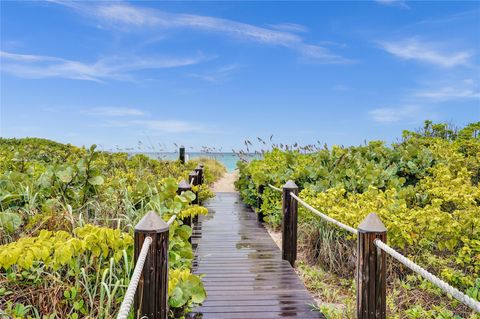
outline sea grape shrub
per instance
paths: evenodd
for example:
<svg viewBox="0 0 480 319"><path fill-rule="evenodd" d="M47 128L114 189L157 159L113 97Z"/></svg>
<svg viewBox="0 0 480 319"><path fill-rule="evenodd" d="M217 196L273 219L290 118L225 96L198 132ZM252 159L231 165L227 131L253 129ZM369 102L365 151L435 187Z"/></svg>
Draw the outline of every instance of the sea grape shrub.
<svg viewBox="0 0 480 319"><path fill-rule="evenodd" d="M0 266L5 270L27 270L33 267L43 267L47 269L56 270L63 266L76 266L71 262L77 258L98 258L101 256L108 260L111 256L116 261L120 260L122 256L122 251L131 247L133 243L132 237L126 233L122 233L120 230L94 226L89 224L85 226L74 229L73 234L63 231L58 231L54 232L45 230L41 230L38 236L21 238L17 241L6 245L0 246Z"/></svg>
<svg viewBox="0 0 480 319"><path fill-rule="evenodd" d="M179 311L179 309L187 308L190 309L196 304L200 304L206 299L206 293L200 277L191 273L191 271L187 269L169 269L169 281L168 290L170 311L169 316L171 318L183 318L183 312Z"/></svg>
<svg viewBox="0 0 480 319"><path fill-rule="evenodd" d="M75 289L77 306L81 302L83 312L78 315L88 315L92 317L107 318L106 312L113 315L123 297L133 265L133 239L130 235L119 230L91 225L75 228L72 235L64 231L53 232L42 230L38 236L23 238L15 242L0 247L0 275L7 279L4 290L0 297L1 303L22 305L28 301L23 294L14 293L18 287L37 287L37 291L31 294L39 301L49 299L41 296L44 291L52 292L60 285L54 280L61 280L61 287L70 287L68 291ZM193 255L188 239L192 233L190 227L173 223L170 234L170 274L169 289L175 290L175 295L169 295L172 313L183 313L186 308L202 302L205 297L205 291L199 277L190 273L191 263ZM39 312L45 314L51 313L57 315L75 310L67 303L40 302L34 305ZM103 297L101 293L92 296L95 285L100 279L101 289L106 289L105 293L109 293L110 309L103 308L103 311L97 307ZM180 279L175 274L183 274Z"/></svg>
<svg viewBox="0 0 480 319"><path fill-rule="evenodd" d="M191 160L184 165L177 161L159 161L140 154L130 156L125 153L98 152L95 146L85 149L41 139L0 139L0 231L3 235L0 243L7 243L25 234L42 229L71 231L75 227L79 218L108 226L115 226L119 216L126 217L124 225L132 224L148 210L165 209L160 194L165 185L173 189L173 184L188 178L188 174L200 163ZM213 160L204 158L205 168L205 183L210 184L223 174L225 167ZM207 185L199 187L199 199L205 200L213 196ZM207 165L216 164L211 168Z"/></svg>
<svg viewBox="0 0 480 319"><path fill-rule="evenodd" d="M140 155L130 156L125 153L97 152L95 145L88 149L71 146L40 139L0 139L0 245L0 279L2 286L0 290L0 316L16 317L109 318L115 315L123 298L133 267L133 252L132 241L133 227L146 212L153 210L166 219L175 214L180 216L170 227L170 269L190 273L193 256L192 247L188 240L192 232L190 227L181 223L181 218L208 213L205 208L190 204L196 197L192 191L177 194L178 182L188 177L189 172L197 166L199 162L159 161ZM203 286L196 275L191 274L183 278L175 290L178 298L181 289L184 302L172 301L172 315L181 314L200 301L205 294ZM205 161L205 181L209 184L221 175L221 163L211 169L207 166L214 161ZM203 185L197 190L205 200L211 195Z"/></svg>
<svg viewBox="0 0 480 319"><path fill-rule="evenodd" d="M361 146L348 148L336 146L312 152L288 151L276 149L266 153L264 158L238 164L240 175L236 185L245 201L252 206L256 206L259 186L271 184L280 187L291 178L300 187L300 197L306 200L310 205L350 226L355 227L371 212L377 212L388 229L389 244L460 289L474 289L477 280L480 276L480 130L480 122L471 124L457 131L451 129L446 125L427 122L423 130L416 132L405 131L401 141L390 146L378 140ZM326 268L341 275L351 276L356 263L351 252L355 250L355 239L349 233L324 223L300 206L299 219L299 237L308 259L316 261ZM277 228L281 222L281 194L267 187L264 193L261 210L271 225ZM396 267L399 275L403 276L404 269Z"/></svg>

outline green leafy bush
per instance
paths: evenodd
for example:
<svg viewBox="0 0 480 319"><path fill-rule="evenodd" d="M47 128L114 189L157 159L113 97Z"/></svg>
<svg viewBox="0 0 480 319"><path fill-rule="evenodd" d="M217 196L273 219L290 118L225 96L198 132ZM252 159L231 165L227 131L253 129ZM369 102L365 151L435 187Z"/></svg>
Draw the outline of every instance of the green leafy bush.
<svg viewBox="0 0 480 319"><path fill-rule="evenodd" d="M256 206L259 186L271 184L280 187L288 180L293 180L299 186L300 196L315 208L348 225L355 227L371 212L376 212L388 228L389 244L455 286L466 291L474 291L480 277L480 144L479 123L475 123L455 132L444 124L437 124L427 121L423 129L418 132L404 131L402 140L390 147L379 141L374 141L362 146L348 148L335 146L330 149L326 147L313 152L298 147L285 150L275 148L260 159L238 164L240 175L236 185L246 204ZM301 207L299 214L299 239L307 259L320 265L326 269L347 278L353 278L355 266L354 258L356 239L346 232L325 223ZM281 224L281 194L267 187L262 197L263 203L260 209L274 228ZM464 315L469 314L467 309L453 302L447 307ZM397 265L391 272L397 276L403 277L406 270Z"/></svg>
<svg viewBox="0 0 480 319"><path fill-rule="evenodd" d="M155 211L165 220L175 214L184 217L207 213L205 208L190 204L195 198L193 191L177 195L178 181L188 178L188 174L200 163L193 160L183 164L178 161L158 161L143 155L130 156L125 153L98 152L95 146L85 149L41 139L0 139L0 245L0 303L0 317L31 318L110 318L115 316L127 287L133 267L132 227L149 211ZM171 281L176 293L169 302L172 307L171 316L180 316L195 304L202 302L206 294L199 277L190 273L193 256L192 246L188 241L192 231L190 227L182 224L179 217L170 227L169 265L173 274L182 273L180 282ZM222 165L212 161L205 161L205 182L210 184L220 177L224 169ZM206 184L198 190L202 200L212 196Z"/></svg>

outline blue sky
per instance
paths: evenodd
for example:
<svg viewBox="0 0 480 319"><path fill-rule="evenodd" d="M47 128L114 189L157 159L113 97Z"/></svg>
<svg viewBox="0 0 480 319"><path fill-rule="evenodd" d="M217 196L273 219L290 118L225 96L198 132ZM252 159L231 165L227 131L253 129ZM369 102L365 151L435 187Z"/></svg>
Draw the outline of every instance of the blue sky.
<svg viewBox="0 0 480 319"><path fill-rule="evenodd" d="M75 2L54 0L45 2L1 2L1 137L37 136L78 145L100 144L104 149L134 147L141 141L158 149L172 149L175 142L199 149L203 144L226 151L239 148L245 139L274 135L274 142L305 144L319 141L331 144L355 145L367 140L380 139L391 142L400 136L403 129L417 129L425 119L454 122L457 126L480 120L480 2L408 2L387 0L367 2L120 2Z"/></svg>

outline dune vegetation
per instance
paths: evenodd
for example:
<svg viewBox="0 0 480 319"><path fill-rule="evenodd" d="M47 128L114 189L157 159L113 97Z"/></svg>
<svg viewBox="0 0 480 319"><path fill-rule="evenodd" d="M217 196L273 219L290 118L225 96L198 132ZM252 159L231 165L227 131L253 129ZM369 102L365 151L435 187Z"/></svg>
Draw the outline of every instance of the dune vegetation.
<svg viewBox="0 0 480 319"><path fill-rule="evenodd" d="M111 318L115 316L125 293L133 267L133 230L136 223L149 211L157 212L165 221L174 214L184 217L208 213L205 208L192 204L196 194L189 191L177 196L178 181L188 178L188 174L198 165L199 161L190 161L184 164L178 161L158 161L143 155L130 156L126 153L113 153L97 151L95 145L87 149L36 138L19 139L0 139L0 306L0 317L15 318ZM188 241L192 231L190 227L181 223L181 219L177 219L170 227L169 268L169 295L170 317L181 318L194 305L202 302L206 296L200 277L191 273L193 254L191 245ZM208 186L221 176L226 169L220 164L211 160L200 159L205 165L205 184L193 187L202 201L214 195Z"/></svg>
<svg viewBox="0 0 480 319"><path fill-rule="evenodd" d="M245 202L256 207L259 186L271 184L279 188L290 179L298 185L301 198L320 211L354 228L371 212L377 213L388 229L388 241L390 245L422 266L475 299L480 299L480 121L459 129L452 129L446 124L435 124L427 120L424 127L415 132L405 131L399 141L390 146L381 141L373 141L357 147L325 146L318 145L298 146L276 145L260 159L249 162L239 162L240 176L236 186ZM330 318L355 318L355 293L354 274L356 258L356 237L325 222L301 207L299 211L299 239L301 254L299 269L307 285L321 301L321 310ZM480 318L468 308L451 298L392 259L388 259L388 318ZM281 194L266 186L263 196L262 211L268 224L274 229L281 225Z"/></svg>

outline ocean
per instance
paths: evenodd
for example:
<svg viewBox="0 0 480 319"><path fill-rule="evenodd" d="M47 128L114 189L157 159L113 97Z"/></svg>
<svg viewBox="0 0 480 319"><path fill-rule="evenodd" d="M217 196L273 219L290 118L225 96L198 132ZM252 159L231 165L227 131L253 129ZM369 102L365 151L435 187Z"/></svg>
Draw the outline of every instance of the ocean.
<svg viewBox="0 0 480 319"><path fill-rule="evenodd" d="M202 157L214 158L220 162L226 167L228 172L230 172L236 169L236 164L239 159L238 155L234 153L222 153L190 152L186 152L186 160ZM178 152L144 152L144 154L152 158L164 160L177 160L179 155ZM258 154L248 154L246 157L248 160L257 159L262 156ZM243 156L245 159L245 154Z"/></svg>

